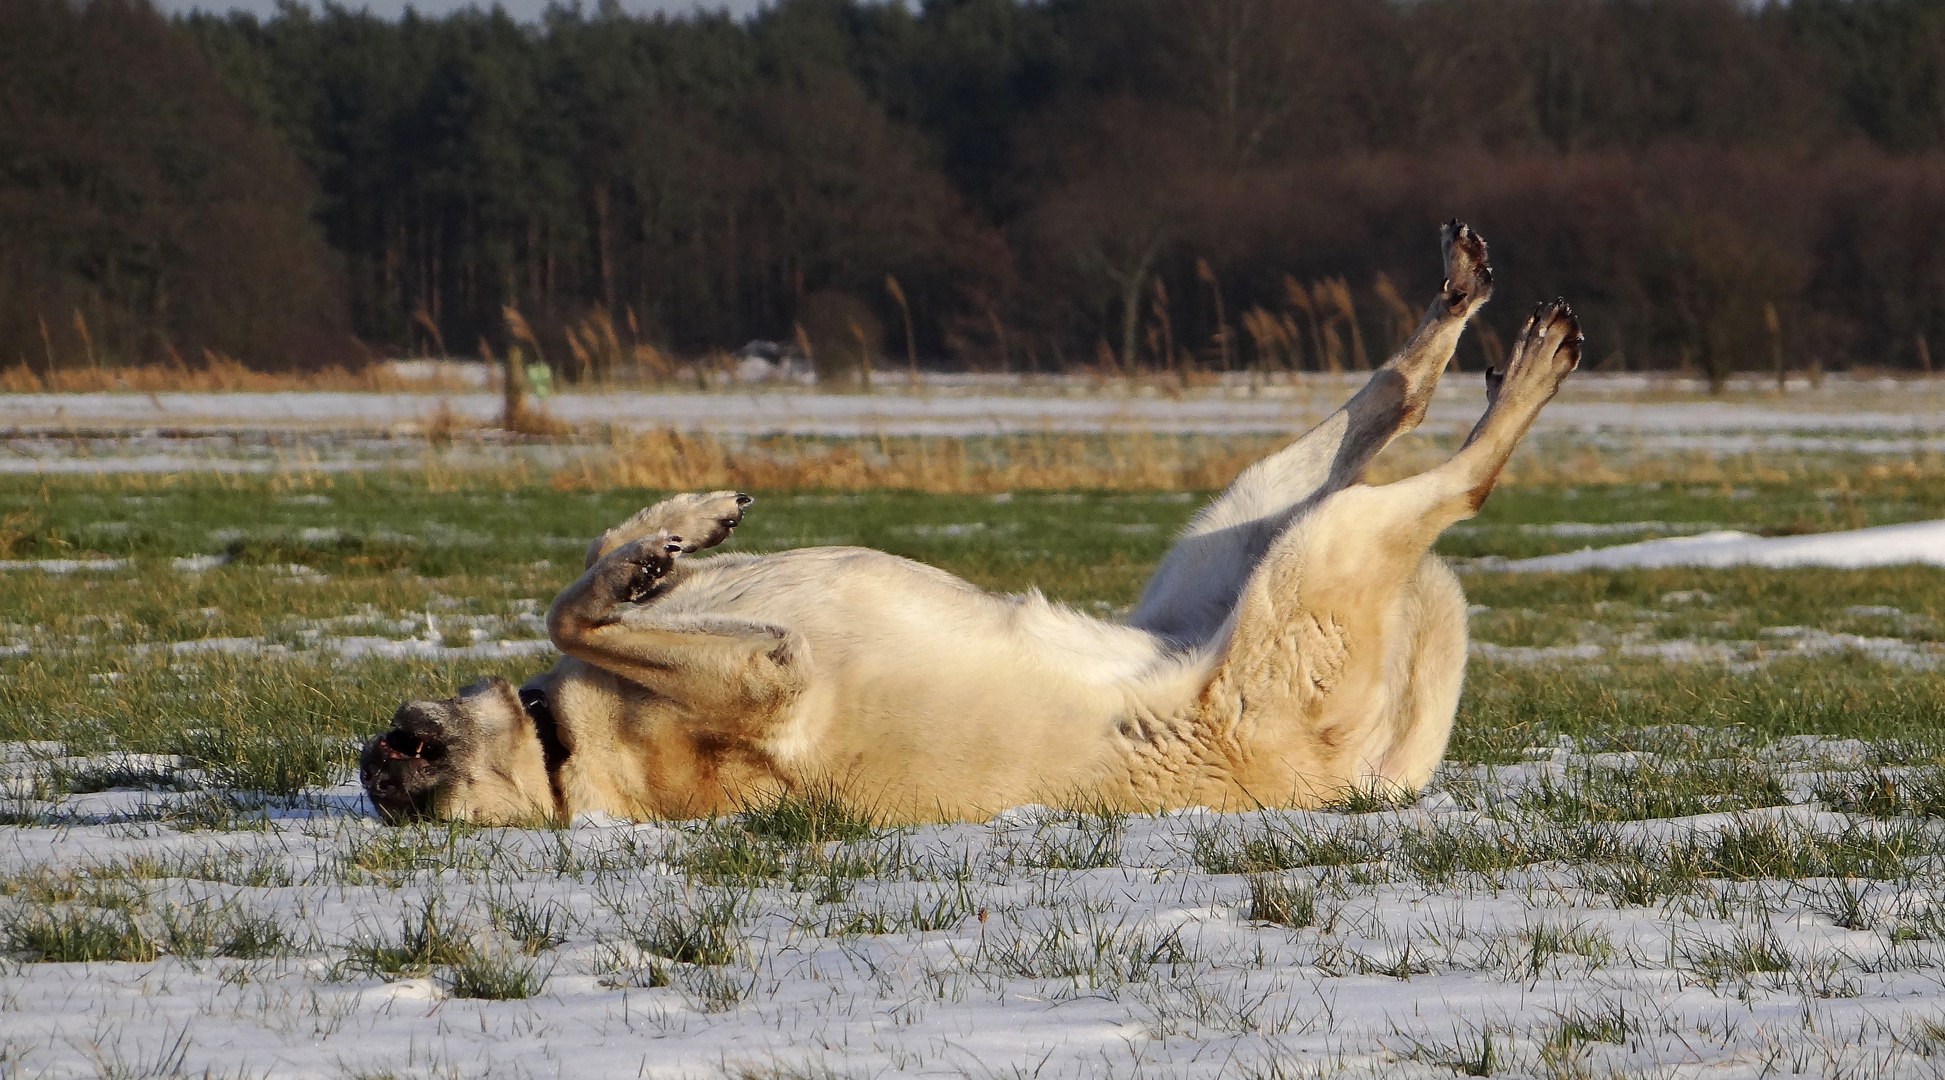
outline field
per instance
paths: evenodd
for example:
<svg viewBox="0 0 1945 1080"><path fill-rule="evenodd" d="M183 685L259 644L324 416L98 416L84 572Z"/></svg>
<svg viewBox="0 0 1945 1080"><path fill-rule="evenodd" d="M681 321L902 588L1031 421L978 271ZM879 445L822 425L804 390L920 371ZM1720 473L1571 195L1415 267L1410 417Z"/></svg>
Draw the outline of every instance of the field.
<svg viewBox="0 0 1945 1080"><path fill-rule="evenodd" d="M1785 535L1945 517L1945 488L1928 445L1865 446L1880 430L1782 427L1799 444L1753 458L1746 444L1675 446L1577 482L1558 462L1620 455L1613 432L1547 434L1477 519L1447 533L1439 548L1464 570L1475 649L1448 762L1428 792L1303 812L1114 814L1083 806L1017 808L988 823L892 829L817 797L757 806L718 821L644 824L585 819L558 831L378 826L348 774L356 747L405 696L442 696L479 673L521 679L551 663L538 615L578 569L586 538L658 494L624 486L633 442L515 452L456 446L437 468L423 442L364 467L151 472L84 469L0 476L0 740L10 774L0 814L0 1076L1120 1076L1934 1076L1945 1071L1945 568L1505 571L1496 560L1721 528ZM1103 616L1121 613L1203 493L1109 484L1069 491L762 490L735 544L748 550L856 542L927 560L996 590L1030 588ZM1386 466L1399 470L1440 446L1438 432ZM1208 462L1251 451L1247 436L1226 436Z"/></svg>

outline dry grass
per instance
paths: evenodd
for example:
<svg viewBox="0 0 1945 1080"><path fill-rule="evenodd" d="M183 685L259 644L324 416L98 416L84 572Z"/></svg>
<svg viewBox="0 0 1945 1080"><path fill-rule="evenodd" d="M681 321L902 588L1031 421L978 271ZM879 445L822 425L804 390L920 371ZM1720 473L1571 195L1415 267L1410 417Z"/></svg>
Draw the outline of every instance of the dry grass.
<svg viewBox="0 0 1945 1080"><path fill-rule="evenodd" d="M1660 483L1725 485L1801 483L1842 492L1856 485L1884 481L1932 481L1945 479L1945 456L1932 451L1894 455L1818 451L1770 450L1731 454L1704 451L1622 450L1589 445L1570 434L1530 437L1516 452L1497 483L1501 488L1522 487ZM1373 483L1385 483L1421 472L1447 459L1457 449L1457 439L1406 440L1388 449L1373 465L1366 479Z"/></svg>
<svg viewBox="0 0 1945 1080"><path fill-rule="evenodd" d="M870 439L830 439L784 436L739 439L659 429L624 438L605 459L591 459L554 476L555 487L603 490L618 487L677 489L732 487L754 489L910 490L937 493L993 493L1023 489L1206 490L1222 486L1239 471L1283 440L1271 437L1181 437L1146 434L1046 434L983 438L886 437Z"/></svg>
<svg viewBox="0 0 1945 1080"><path fill-rule="evenodd" d="M563 436L573 434L575 430L574 426L554 416L543 407L530 405L522 401L507 416L505 411L499 419L499 425L502 429L516 434L534 436Z"/></svg>
<svg viewBox="0 0 1945 1080"><path fill-rule="evenodd" d="M987 494L1007 491L1081 489L1136 491L1216 490L1226 485L1240 470L1289 440L1280 436L1176 436L1143 432L1059 433L974 438L900 437L841 439L798 436L730 437L664 429L620 436L609 455L590 457L551 478L555 488L597 490L627 487L666 490L733 488L757 490L906 490L946 494ZM1945 455L1922 454L1858 461L1832 454L1621 453L1564 440L1535 439L1519 451L1499 481L1503 487L1656 482L1718 484L1801 482L1844 489L1860 481L1931 481L1945 479ZM1384 484L1435 466L1456 450L1457 438L1402 439L1374 463L1367 480Z"/></svg>
<svg viewBox="0 0 1945 1080"><path fill-rule="evenodd" d="M380 363L355 371L338 366L315 371L258 372L221 353L208 353L199 365L177 364L106 367L64 367L38 372L22 364L0 369L0 393L63 393L118 392L159 393L196 392L360 391L377 392L474 390L478 388L445 378L406 378Z"/></svg>

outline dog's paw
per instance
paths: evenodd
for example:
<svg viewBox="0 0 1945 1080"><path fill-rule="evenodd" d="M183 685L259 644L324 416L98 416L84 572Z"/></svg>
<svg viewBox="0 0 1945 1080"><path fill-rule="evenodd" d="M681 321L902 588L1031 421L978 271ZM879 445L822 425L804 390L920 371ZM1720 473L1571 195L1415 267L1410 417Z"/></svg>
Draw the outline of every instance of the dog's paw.
<svg viewBox="0 0 1945 1080"><path fill-rule="evenodd" d="M684 540L664 528L624 544L602 558L598 573L616 602L637 603L651 595L656 587L674 568L676 558L686 550Z"/></svg>
<svg viewBox="0 0 1945 1080"><path fill-rule="evenodd" d="M680 544L683 553L692 553L713 547L725 541L742 519L746 508L754 501L750 495L733 491L719 491L677 497L691 502L681 507L664 526Z"/></svg>
<svg viewBox="0 0 1945 1080"><path fill-rule="evenodd" d="M1525 325L1510 358L1499 389L1500 393L1539 394L1542 400L1550 398L1567 375L1579 366L1583 337L1578 318L1564 299L1539 304Z"/></svg>
<svg viewBox="0 0 1945 1080"><path fill-rule="evenodd" d="M1441 244L1445 267L1445 279L1442 286L1441 299L1450 315L1465 315L1489 298L1492 287L1492 276L1485 240L1465 224L1454 220L1444 226L1441 233Z"/></svg>

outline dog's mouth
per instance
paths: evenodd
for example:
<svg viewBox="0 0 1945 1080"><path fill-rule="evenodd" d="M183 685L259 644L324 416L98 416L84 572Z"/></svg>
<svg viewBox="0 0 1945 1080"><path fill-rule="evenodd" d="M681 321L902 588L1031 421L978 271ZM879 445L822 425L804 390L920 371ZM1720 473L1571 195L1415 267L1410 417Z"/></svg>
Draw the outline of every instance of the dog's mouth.
<svg viewBox="0 0 1945 1080"><path fill-rule="evenodd" d="M368 741L360 756L360 778L374 807L387 823L396 824L431 816L441 766L449 751L443 726L417 705L406 705L395 715L393 729Z"/></svg>
<svg viewBox="0 0 1945 1080"><path fill-rule="evenodd" d="M444 743L423 733L415 733L403 730L394 730L378 737L376 749L387 762L411 758L434 766L445 757L446 751Z"/></svg>

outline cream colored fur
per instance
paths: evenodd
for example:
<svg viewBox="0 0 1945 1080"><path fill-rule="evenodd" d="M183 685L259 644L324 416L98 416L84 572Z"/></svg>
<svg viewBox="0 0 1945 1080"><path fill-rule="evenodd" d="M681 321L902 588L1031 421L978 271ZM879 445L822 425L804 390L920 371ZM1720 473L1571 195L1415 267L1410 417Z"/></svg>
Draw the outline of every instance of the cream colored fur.
<svg viewBox="0 0 1945 1080"><path fill-rule="evenodd" d="M1334 417L1244 473L1189 526L1124 626L1049 604L1038 595L995 596L941 571L878 551L844 547L686 558L727 535L748 500L728 492L681 496L640 513L590 546L588 572L553 602L548 631L565 658L529 688L544 696L565 754L550 777L537 736L505 683L483 684L448 702L417 705L447 740L431 806L442 815L500 821L601 811L626 817L686 817L727 809L768 792L830 782L889 820L981 818L1012 804L1081 799L1123 807L1309 805L1357 788L1417 789L1441 759L1459 696L1466 652L1465 603L1456 578L1428 550L1442 528L1475 512L1520 436L1578 358L1579 332L1563 303L1544 307L1530 322L1473 440L1442 467L1382 488L1357 483L1372 456L1419 421L1465 325L1491 289L1483 242L1458 225L1446 228L1447 280L1415 337Z"/></svg>

